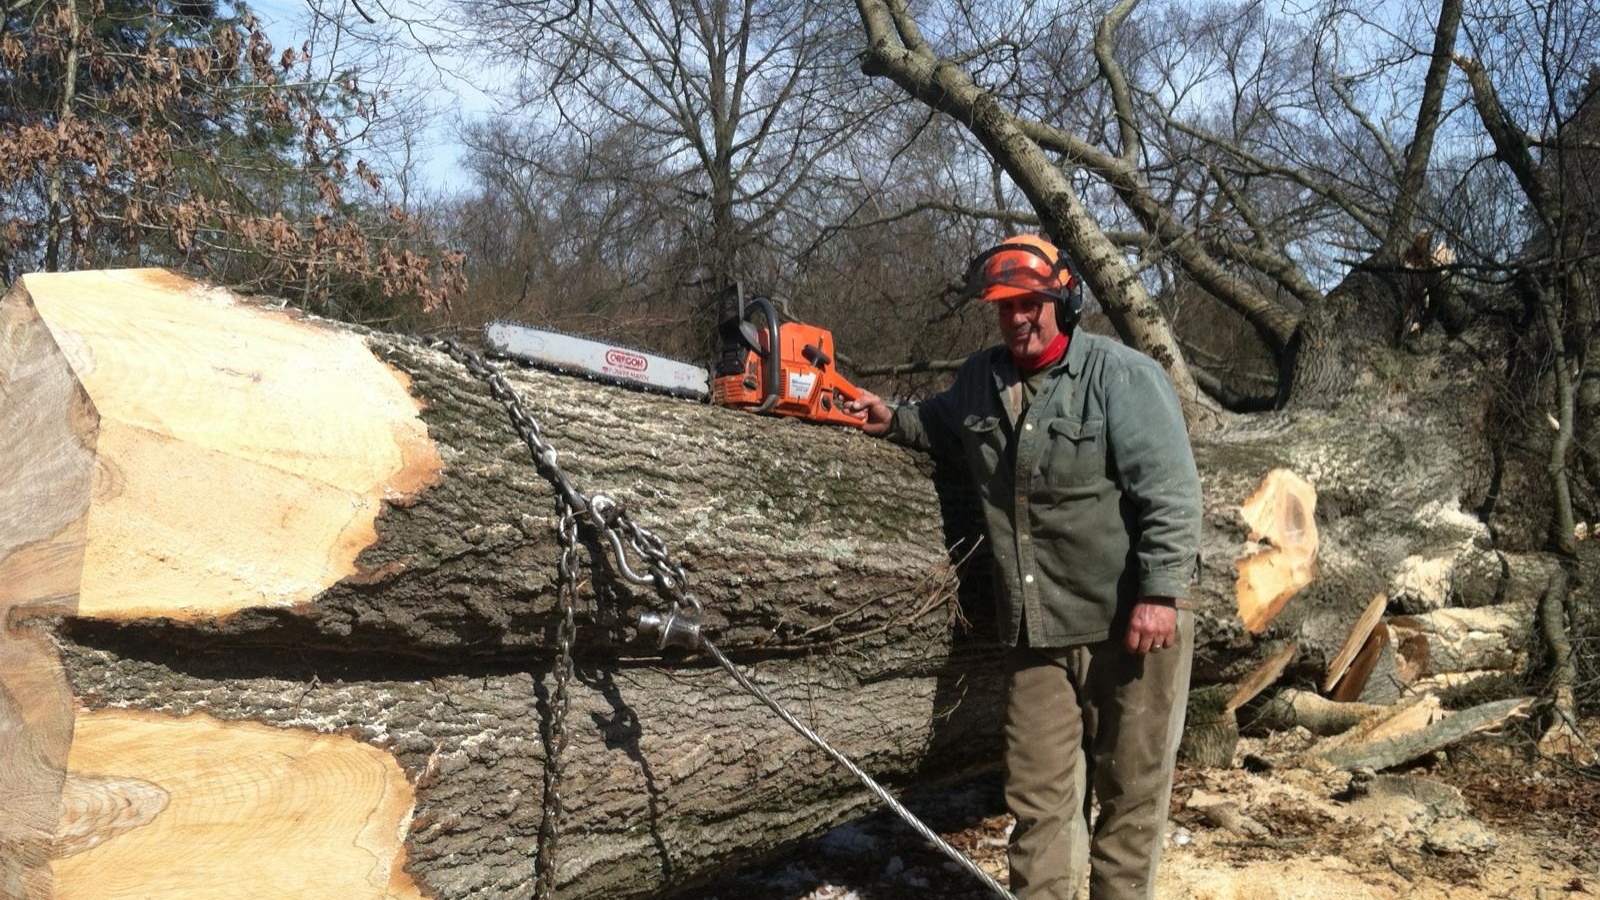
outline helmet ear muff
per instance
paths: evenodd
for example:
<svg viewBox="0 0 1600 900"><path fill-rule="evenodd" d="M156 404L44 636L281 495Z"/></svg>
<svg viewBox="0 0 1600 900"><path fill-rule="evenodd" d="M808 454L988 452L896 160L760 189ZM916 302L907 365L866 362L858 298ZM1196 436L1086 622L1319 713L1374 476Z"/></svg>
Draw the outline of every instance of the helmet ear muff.
<svg viewBox="0 0 1600 900"><path fill-rule="evenodd" d="M1081 316L1083 304L1083 293L1082 280L1077 270L1063 254L1060 263L1068 273L1070 280L1069 287L1057 301L1057 327L1064 331L1075 325Z"/></svg>

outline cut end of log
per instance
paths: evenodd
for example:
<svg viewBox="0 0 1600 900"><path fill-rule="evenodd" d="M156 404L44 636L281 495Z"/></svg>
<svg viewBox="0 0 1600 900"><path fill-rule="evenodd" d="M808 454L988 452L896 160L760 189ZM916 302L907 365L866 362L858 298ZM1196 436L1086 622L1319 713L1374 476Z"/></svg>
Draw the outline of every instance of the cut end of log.
<svg viewBox="0 0 1600 900"><path fill-rule="evenodd" d="M288 607L304 602L357 570L356 555L376 540L375 521L385 502L410 497L437 480L442 464L402 375L372 355L357 335L328 328L293 312L263 307L159 269L25 275L0 306L7 321L31 320L50 340L32 340L18 366L66 367L100 419L77 613L107 619L159 616L185 621L218 618L248 607ZM52 428L85 430L78 414L58 413ZM0 459L0 472L32 463Z"/></svg>
<svg viewBox="0 0 1600 900"><path fill-rule="evenodd" d="M0 612L8 623L32 613L72 613L81 577L84 532L90 501L99 417L47 326L40 320L26 286L20 281L0 304L0 434L7 435L7 451L0 454Z"/></svg>
<svg viewBox="0 0 1600 900"><path fill-rule="evenodd" d="M1251 633L1261 633L1293 596L1315 578L1319 537L1314 517L1316 494L1311 484L1287 469L1275 469L1267 474L1254 492L1242 504L1239 513L1250 530L1249 539L1266 545L1236 561L1236 595L1239 617Z"/></svg>
<svg viewBox="0 0 1600 900"><path fill-rule="evenodd" d="M348 737L222 721L199 715L177 718L109 709L80 715L63 793L61 821L53 848L55 896L60 900L148 897L185 898L318 896L354 900L420 900L422 893L405 871L403 841L413 805L413 790L398 762L381 750Z"/></svg>

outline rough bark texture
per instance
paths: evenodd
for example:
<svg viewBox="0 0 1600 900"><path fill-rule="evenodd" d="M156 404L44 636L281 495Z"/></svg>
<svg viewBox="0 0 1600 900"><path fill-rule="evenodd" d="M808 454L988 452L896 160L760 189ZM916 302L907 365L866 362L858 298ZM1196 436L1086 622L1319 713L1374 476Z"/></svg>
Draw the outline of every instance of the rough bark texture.
<svg viewBox="0 0 1600 900"><path fill-rule="evenodd" d="M1314 755L1339 768L1352 769L1362 768L1381 769L1400 765L1440 749L1474 733L1497 727L1516 717L1524 716L1531 700L1527 698L1512 698L1480 705L1449 715L1431 724L1396 735L1366 741L1346 743L1326 750L1313 750Z"/></svg>

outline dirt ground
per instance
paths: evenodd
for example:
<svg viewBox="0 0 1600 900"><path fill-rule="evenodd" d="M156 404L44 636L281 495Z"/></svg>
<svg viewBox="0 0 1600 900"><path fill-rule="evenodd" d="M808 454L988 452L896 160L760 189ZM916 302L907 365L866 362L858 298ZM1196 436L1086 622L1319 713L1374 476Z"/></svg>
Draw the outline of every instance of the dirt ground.
<svg viewBox="0 0 1600 900"><path fill-rule="evenodd" d="M1179 769L1157 892L1159 900L1544 900L1600 897L1600 768L1586 770L1530 753L1526 740L1500 738L1466 742L1405 771L1356 774L1265 763L1286 757L1283 746L1242 740L1238 757L1246 763L1231 769ZM842 825L783 860L748 869L717 883L682 894L677 900L977 900L991 895L887 812ZM1010 823L1000 799L998 778L990 777L910 801L933 828L1005 883L1005 837ZM1599 720L1586 733L1600 733Z"/></svg>

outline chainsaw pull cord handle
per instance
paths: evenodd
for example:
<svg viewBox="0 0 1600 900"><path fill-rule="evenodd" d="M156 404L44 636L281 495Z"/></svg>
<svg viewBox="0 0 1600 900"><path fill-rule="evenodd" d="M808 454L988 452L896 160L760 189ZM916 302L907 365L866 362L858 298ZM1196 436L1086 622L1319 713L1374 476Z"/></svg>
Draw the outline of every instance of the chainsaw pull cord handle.
<svg viewBox="0 0 1600 900"><path fill-rule="evenodd" d="M768 346L763 361L765 375L763 379L764 395L762 402L754 411L760 413L770 411L777 403L781 396L781 368L780 323L774 306L767 296L757 296L750 299L746 307L741 310L742 321L750 321L750 311L759 311L764 315L767 323Z"/></svg>
<svg viewBox="0 0 1600 900"><path fill-rule="evenodd" d="M823 341L819 341L817 345L807 345L802 354L809 363L821 373L832 369L834 375L827 380L827 393L831 397L824 397L823 401L825 409L830 402L842 411L846 402L859 400L863 390L841 376L837 366L837 359L829 355L822 347ZM856 418L864 418L865 414L856 414Z"/></svg>

